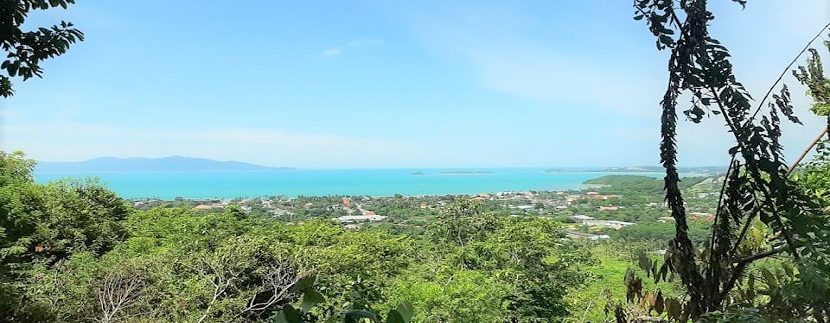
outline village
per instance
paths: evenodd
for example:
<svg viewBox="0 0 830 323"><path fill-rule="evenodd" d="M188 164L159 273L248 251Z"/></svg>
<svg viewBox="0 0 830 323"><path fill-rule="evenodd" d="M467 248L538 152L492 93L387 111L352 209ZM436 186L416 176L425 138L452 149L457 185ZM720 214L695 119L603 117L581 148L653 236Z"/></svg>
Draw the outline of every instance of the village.
<svg viewBox="0 0 830 323"><path fill-rule="evenodd" d="M299 223L311 219L329 219L348 229L357 229L361 227L374 225L425 226L447 206L460 198L467 198L480 202L488 210L515 217L530 216L554 218L567 226L567 237L572 239L601 240L610 239L614 231L639 224L666 224L674 222L660 196L622 187L617 190L601 189L602 186L589 187L584 190L500 192L469 195L407 196L400 195L379 197L361 196L288 197L280 196L228 199L178 199L171 201L148 199L133 201L136 208L150 208L162 204L175 207L188 207L201 212L221 212L231 207L244 214L272 217L291 223ZM711 222L715 219L710 205L714 195L710 186L703 190L697 190L687 203L689 219L693 221ZM713 181L701 181L703 185Z"/></svg>

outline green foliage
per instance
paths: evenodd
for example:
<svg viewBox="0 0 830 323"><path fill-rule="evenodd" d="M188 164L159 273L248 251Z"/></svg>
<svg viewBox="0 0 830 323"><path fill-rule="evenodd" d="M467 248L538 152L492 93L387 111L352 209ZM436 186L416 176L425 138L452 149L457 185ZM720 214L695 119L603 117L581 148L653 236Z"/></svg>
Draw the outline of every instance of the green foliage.
<svg viewBox="0 0 830 323"><path fill-rule="evenodd" d="M88 251L100 255L112 249L114 245L123 239L125 233L120 221L127 216L128 210L123 201L94 181L64 181L42 186L31 183L31 177L27 172L31 170L32 161L22 160L22 154L0 155L0 163L6 165L1 176L10 180L0 187L0 250L0 256L6 270L16 270L24 268L31 262L55 263L64 259L74 252Z"/></svg>
<svg viewBox="0 0 830 323"><path fill-rule="evenodd" d="M661 160L665 169L665 198L677 226L662 266L649 266L657 280L663 280L670 273L678 274L687 294L679 320L703 317L706 313L721 312L733 302L736 289L757 260L779 256L786 251L796 263L804 265L807 257L824 264L830 252L830 222L806 189L789 177L791 171L783 158L783 148L779 141L781 134L781 114L796 125L802 122L795 116L788 86L775 83L755 108L748 92L733 73L727 48L711 36L708 29L714 17L704 0L675 2L652 0L634 0L635 19L646 21L650 31L656 38L658 50L668 49L671 53L668 66L669 83L662 101ZM679 97L685 94L692 98L691 107L683 112L688 119L697 123L710 114L722 118L736 144L728 152L731 159L715 213L715 221L707 242L701 249L697 248L690 237L685 204L677 171L676 112ZM799 80L808 86L817 104L814 110L821 114L826 100L826 84L816 52L813 51L807 67L793 73ZM642 299L650 294L643 292L638 278L626 279L629 294ZM823 315L822 309L800 315ZM769 296L768 305L779 303L779 299ZM776 284L772 289L779 290L781 284ZM744 6L746 1L735 1Z"/></svg>
<svg viewBox="0 0 830 323"><path fill-rule="evenodd" d="M659 241L662 247L665 242L673 238L675 234L675 227L673 223L648 223L644 224L639 224L623 227L622 229L612 232L612 237L628 241ZM712 224L704 222L689 222L689 236L692 242L698 245L703 244L708 239Z"/></svg>
<svg viewBox="0 0 830 323"><path fill-rule="evenodd" d="M608 175L585 181L585 184L600 185L597 190L604 193L624 194L629 193L635 193L638 195L661 195L663 190L663 184L661 180L653 177L634 175Z"/></svg>
<svg viewBox="0 0 830 323"><path fill-rule="evenodd" d="M0 188L4 225L2 239L3 270L0 299L6 317L44 321L222 321L270 321L293 322L336 321L413 322L433 321L462 322L516 320L541 323L569 315L564 297L587 277L580 268L591 263L589 253L563 240L562 225L549 219L508 217L469 200L459 200L438 217L425 235L402 235L377 227L349 231L328 220L312 220L292 226L275 219L246 215L233 205L222 212L195 212L191 208L161 207L143 211L133 210L95 181L68 180L42 185L31 183L31 163L19 154L3 155L5 185Z"/></svg>
<svg viewBox="0 0 830 323"><path fill-rule="evenodd" d="M13 184L31 183L33 180L31 173L35 164L33 160L26 159L24 153L19 151L8 153L0 151L0 186L5 186Z"/></svg>
<svg viewBox="0 0 830 323"><path fill-rule="evenodd" d="M564 297L570 289L581 285L587 275L580 271L582 265L590 264L590 258L584 250L579 250L571 244L561 241L564 236L561 224L545 218L508 217L482 211L483 207L480 203L472 200L459 200L437 219L431 230L433 239L441 246L437 252L447 254L449 268L488 273L510 288L504 290L500 308L504 310L500 317L522 321L544 321L569 315ZM430 281L424 288L435 288ZM431 269L432 274L441 270ZM414 302L417 310L419 302Z"/></svg>
<svg viewBox="0 0 830 323"><path fill-rule="evenodd" d="M421 322L491 322L502 321L507 313L506 300L511 290L510 286L482 271L472 270L461 270L446 268L430 268L441 270L435 273L429 269L420 269L396 282L394 290L393 299L410 301L415 309L414 321Z"/></svg>
<svg viewBox="0 0 830 323"><path fill-rule="evenodd" d="M812 111L819 116L830 116L830 81L825 77L820 57L816 49L809 49L810 57L808 58L806 66L799 66L798 70L793 70L793 75L803 84L807 86L809 95L812 97L813 101ZM830 49L830 41L825 41L825 45Z"/></svg>
<svg viewBox="0 0 830 323"><path fill-rule="evenodd" d="M43 72L40 63L47 59L62 55L66 52L71 44L84 39L84 33L74 28L72 23L63 21L59 24L48 28L42 27L27 32L21 28L31 10L46 10L58 7L66 9L70 4L74 4L75 0L2 0L0 4L0 44L6 58L0 65L0 67L7 75L0 75L0 96L7 97L13 95L11 79L20 76L24 81L33 77L41 77Z"/></svg>

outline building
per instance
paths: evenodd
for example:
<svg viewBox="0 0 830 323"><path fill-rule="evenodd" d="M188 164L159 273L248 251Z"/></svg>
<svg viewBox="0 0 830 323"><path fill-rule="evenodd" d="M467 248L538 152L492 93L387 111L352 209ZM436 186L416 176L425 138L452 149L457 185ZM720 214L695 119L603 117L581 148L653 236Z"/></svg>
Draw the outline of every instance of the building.
<svg viewBox="0 0 830 323"><path fill-rule="evenodd" d="M600 226L605 227L616 229L618 230L622 228L630 225L634 225L635 223L621 221L611 220L591 220L593 221L589 221L588 225Z"/></svg>
<svg viewBox="0 0 830 323"><path fill-rule="evenodd" d="M608 235L603 234L599 235L587 233L577 232L571 231L566 233L567 237L571 238L572 239L585 239L594 241L610 239L610 236Z"/></svg>
<svg viewBox="0 0 830 323"><path fill-rule="evenodd" d="M333 219L343 224L351 224L367 222L375 222L384 220L387 216L374 215L374 213L371 215L345 216L341 216Z"/></svg>
<svg viewBox="0 0 830 323"><path fill-rule="evenodd" d="M223 209L224 207L225 206L220 203L212 203L208 204L200 204L195 206L193 210L203 211L215 209Z"/></svg>
<svg viewBox="0 0 830 323"><path fill-rule="evenodd" d="M691 212L688 214L688 218L693 221L699 221L714 222L715 217L714 215L710 213L700 212Z"/></svg>
<svg viewBox="0 0 830 323"><path fill-rule="evenodd" d="M575 216L571 216L570 218L577 222L582 223L589 220L594 220L595 218L589 216L583 215L573 215Z"/></svg>
<svg viewBox="0 0 830 323"><path fill-rule="evenodd" d="M667 216L663 216L665 217L659 217L657 220L658 222L663 223L675 222L675 220L673 217Z"/></svg>
<svg viewBox="0 0 830 323"><path fill-rule="evenodd" d="M621 221L611 220L602 220L596 219L592 217L583 215L575 215L570 218L584 225L606 227L610 228L619 229L623 228L623 227L635 224L635 223Z"/></svg>

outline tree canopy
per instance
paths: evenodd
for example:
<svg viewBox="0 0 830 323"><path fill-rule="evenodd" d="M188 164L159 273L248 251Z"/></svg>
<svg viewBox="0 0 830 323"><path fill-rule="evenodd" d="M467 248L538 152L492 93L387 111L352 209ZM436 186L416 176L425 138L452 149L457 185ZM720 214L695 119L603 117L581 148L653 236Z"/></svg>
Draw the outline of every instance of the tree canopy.
<svg viewBox="0 0 830 323"><path fill-rule="evenodd" d="M67 52L71 44L84 40L84 34L73 26L71 22L62 21L58 24L45 27L39 27L32 30L24 30L23 26L30 12L34 10L47 10L55 8L61 8L66 9L69 5L74 4L75 0L1 0L0 5L0 46L5 54L6 58L0 65L5 75L0 75L0 96L7 97L14 95L12 83L12 78L19 77L24 81L34 77L42 77L43 70L40 64L44 60L62 55Z"/></svg>

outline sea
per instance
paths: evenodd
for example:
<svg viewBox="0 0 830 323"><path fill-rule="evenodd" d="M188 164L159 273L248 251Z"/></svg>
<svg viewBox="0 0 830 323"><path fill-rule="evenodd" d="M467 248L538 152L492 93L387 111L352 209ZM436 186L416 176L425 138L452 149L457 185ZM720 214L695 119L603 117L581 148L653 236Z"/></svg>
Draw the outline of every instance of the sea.
<svg viewBox="0 0 830 323"><path fill-rule="evenodd" d="M344 169L321 170L313 169L254 171L166 172L37 173L33 174L37 182L42 183L68 178L95 178L122 197L134 199L146 198L173 199L179 197L189 199L225 199L241 197L281 196L293 197L302 196L350 195L354 196L431 195L490 193L513 191L550 191L582 189L586 180L614 174L642 175L662 178L662 173L646 172L608 172L540 169L532 168L499 168L495 169Z"/></svg>

